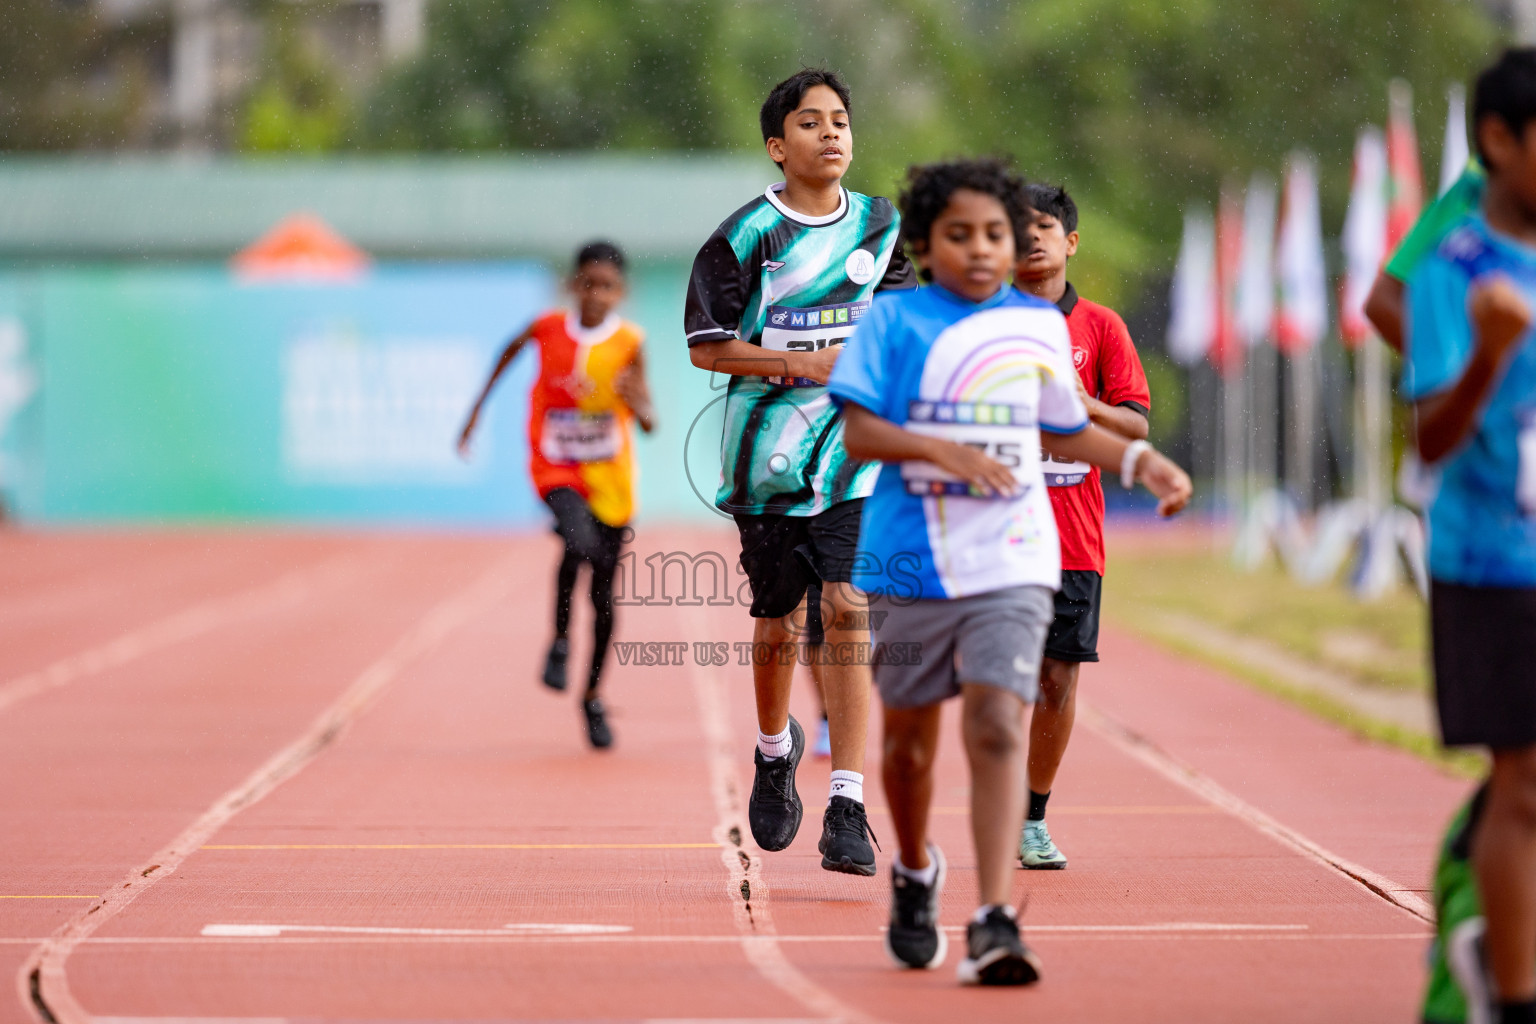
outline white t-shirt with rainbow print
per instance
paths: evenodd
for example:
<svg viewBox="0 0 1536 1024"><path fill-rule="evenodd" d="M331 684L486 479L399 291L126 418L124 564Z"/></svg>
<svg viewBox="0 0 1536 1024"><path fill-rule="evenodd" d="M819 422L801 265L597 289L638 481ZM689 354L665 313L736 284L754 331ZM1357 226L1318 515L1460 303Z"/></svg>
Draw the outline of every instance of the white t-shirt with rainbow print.
<svg viewBox="0 0 1536 1024"><path fill-rule="evenodd" d="M1055 522L1040 463L1040 431L1068 434L1086 429L1089 419L1079 396L1065 319L1054 305L1008 288L978 305L933 284L916 290L880 294L837 362L828 387L836 402L857 404L898 425L977 447L1013 470L1021 491L1013 498L984 496L929 463L886 464L864 506L855 584L867 592L922 599L963 597L1023 585L1060 586L1060 554Z"/></svg>

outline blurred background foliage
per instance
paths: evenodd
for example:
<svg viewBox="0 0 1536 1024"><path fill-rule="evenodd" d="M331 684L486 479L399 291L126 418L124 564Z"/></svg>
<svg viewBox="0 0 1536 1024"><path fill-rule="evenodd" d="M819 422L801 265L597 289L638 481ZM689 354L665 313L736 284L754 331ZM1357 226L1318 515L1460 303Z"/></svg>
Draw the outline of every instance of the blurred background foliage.
<svg viewBox="0 0 1536 1024"><path fill-rule="evenodd" d="M1403 76L1415 87L1427 169L1436 166L1447 82L1464 81L1489 57L1502 33L1495 11L1473 0L1276 0L1258 5L1199 0L816 0L430 0L424 42L414 56L359 74L355 59L303 27L306 19L343 5L337 0L249 0L247 12L260 23L260 55L200 147L263 153L663 150L760 151L757 108L768 87L804 63L838 68L854 89L855 160L850 186L891 195L908 163L963 153L1011 153L1029 175L1066 184L1082 206L1083 249L1072 274L1081 291L1116 306L1145 304L1171 268L1183 206L1192 199L1211 204L1224 177L1241 182L1256 167L1277 173L1288 149L1304 146L1320 159L1326 229L1336 234L1346 203L1352 143L1361 123L1385 119L1387 81ZM186 140L155 131L156 113L144 87L165 57L170 17L132 23L145 45L126 47L97 4L7 0L0 42L0 148L15 150L186 147Z"/></svg>
<svg viewBox="0 0 1536 1024"><path fill-rule="evenodd" d="M1344 215L1354 134L1364 121L1385 119L1387 81L1404 76L1420 98L1420 132L1437 158L1446 84L1468 78L1497 45L1498 27L1482 6L1453 0L1277 0L1259 5L1203 0L974 0L970 3L852 0L762 2L572 0L551 4L514 0L456 0L431 7L427 48L359 101L349 147L418 151L590 148L752 150L761 145L756 113L767 87L803 63L842 70L854 89L855 159L850 186L891 195L907 163L960 153L1010 152L1029 175L1067 184L1083 208L1083 250L1074 275L1083 291L1116 305L1133 301L1149 273L1169 270L1184 204L1192 198L1211 203L1223 177L1279 166L1295 145L1313 150L1323 169L1325 221L1335 232Z"/></svg>

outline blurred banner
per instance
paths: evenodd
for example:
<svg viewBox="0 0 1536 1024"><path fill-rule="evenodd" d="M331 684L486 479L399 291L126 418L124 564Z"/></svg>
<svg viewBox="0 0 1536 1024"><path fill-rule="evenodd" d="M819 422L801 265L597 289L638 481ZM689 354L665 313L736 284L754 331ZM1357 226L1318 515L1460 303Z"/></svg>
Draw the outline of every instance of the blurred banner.
<svg viewBox="0 0 1536 1024"><path fill-rule="evenodd" d="M540 513L526 479L520 433L532 361L524 361L508 379L474 462L461 462L452 447L459 424L502 341L551 300L553 281L541 266L516 264L484 267L385 268L349 285L242 284L223 269L78 269L24 273L0 279L0 320L42 384L37 400L20 409L12 425L8 479L15 516L60 522L231 518L474 525L525 521Z"/></svg>
<svg viewBox="0 0 1536 1024"><path fill-rule="evenodd" d="M10 515L23 521L61 523L228 520L450 527L541 526L548 515L526 476L527 395L538 355L526 351L498 385L468 462L453 448L463 418L506 340L559 298L555 276L540 263L380 266L350 284L242 282L224 268L81 268L0 273L0 485ZM719 422L709 375L692 368L673 328L687 268L661 263L632 274L632 297L624 312L651 331L649 362L663 429L640 444L642 515L673 520L713 519L714 514L695 492L711 497L718 475ZM683 445L699 414L693 456Z"/></svg>

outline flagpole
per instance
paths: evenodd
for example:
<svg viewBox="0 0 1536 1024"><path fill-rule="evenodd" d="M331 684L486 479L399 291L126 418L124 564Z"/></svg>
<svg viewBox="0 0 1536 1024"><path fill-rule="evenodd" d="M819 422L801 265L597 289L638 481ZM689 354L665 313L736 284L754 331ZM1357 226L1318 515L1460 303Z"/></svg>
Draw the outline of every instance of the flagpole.
<svg viewBox="0 0 1536 1024"><path fill-rule="evenodd" d="M1309 345L1292 351L1289 360L1287 399L1288 420L1287 485L1303 512L1310 512L1313 507L1315 479L1316 396L1318 387L1316 345Z"/></svg>
<svg viewBox="0 0 1536 1024"><path fill-rule="evenodd" d="M1275 254L1280 296L1274 335L1285 356L1284 388L1286 485L1299 512L1308 514L1314 508L1318 393L1320 384L1318 349L1328 331L1326 260L1323 243L1315 164L1309 153L1298 150L1289 154L1280 232Z"/></svg>
<svg viewBox="0 0 1536 1024"><path fill-rule="evenodd" d="M1243 362L1226 368L1220 375L1222 392L1222 462L1224 478L1223 485L1225 519L1231 527L1236 527L1240 521L1245 499L1247 470L1246 465L1247 432L1244 428L1246 418L1244 396L1247 384Z"/></svg>
<svg viewBox="0 0 1536 1024"><path fill-rule="evenodd" d="M1374 520L1386 506L1384 483L1385 409L1387 388L1384 345L1376 338L1364 343L1359 353L1360 414L1363 439L1361 473L1361 493Z"/></svg>

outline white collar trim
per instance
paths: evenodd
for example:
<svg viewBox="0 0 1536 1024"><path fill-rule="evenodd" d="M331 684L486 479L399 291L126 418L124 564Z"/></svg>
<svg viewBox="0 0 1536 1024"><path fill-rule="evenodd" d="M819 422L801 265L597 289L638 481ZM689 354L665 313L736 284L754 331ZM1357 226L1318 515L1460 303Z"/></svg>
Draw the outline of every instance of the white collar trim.
<svg viewBox="0 0 1536 1024"><path fill-rule="evenodd" d="M846 188L840 188L840 199L838 208L832 213L824 216L811 216L792 210L781 201L777 194L786 187L784 181L770 185L765 191L765 197L781 215L798 223L809 226L819 226L835 222L844 216L848 210L849 200Z"/></svg>
<svg viewBox="0 0 1536 1024"><path fill-rule="evenodd" d="M613 336L618 330L622 322L618 315L611 311L599 325L589 328L582 326L579 314L573 311L567 311L565 319L565 328L570 337L580 345L595 345Z"/></svg>

